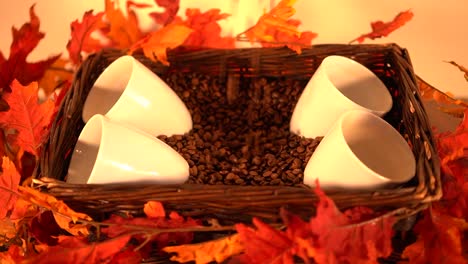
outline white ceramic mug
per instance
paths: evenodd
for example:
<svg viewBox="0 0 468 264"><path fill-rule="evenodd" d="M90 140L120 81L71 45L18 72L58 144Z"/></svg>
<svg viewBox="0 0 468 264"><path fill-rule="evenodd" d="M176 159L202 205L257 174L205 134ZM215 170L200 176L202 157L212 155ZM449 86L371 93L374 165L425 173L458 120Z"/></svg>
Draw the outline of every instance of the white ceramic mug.
<svg viewBox="0 0 468 264"><path fill-rule="evenodd" d="M351 59L341 56L332 55L325 58L320 65L306 86L297 103L293 112L290 124L290 129L292 133L309 138L313 138L325 135L335 121L345 112L351 110L365 110L373 113L379 116L386 114L392 107L392 98L387 88L375 74L363 65Z"/></svg>
<svg viewBox="0 0 468 264"><path fill-rule="evenodd" d="M90 91L84 104L82 115L84 122L87 122L93 115L98 114L104 115L114 121L133 126L139 129L146 131L154 136L163 135L170 136L176 134L183 134L189 132L193 125L190 113L183 102L169 86L155 74L140 62L131 56L126 55L119 58L109 65L98 78Z"/></svg>
<svg viewBox="0 0 468 264"><path fill-rule="evenodd" d="M367 111L359 110L353 110L342 115L334 124L327 135L323 139L314 152L307 164L304 173L304 184L314 187L317 177L322 188L327 189L372 189L404 183L411 179L415 175L416 167L416 162L413 154L408 144L398 131L381 118Z"/></svg>
<svg viewBox="0 0 468 264"><path fill-rule="evenodd" d="M101 115L94 115L86 124L80 135L73 152L66 180L69 183L85 184L90 183L96 184L138 182L165 184L178 184L183 183L189 178L189 166L186 160L176 151L160 140L145 132L116 123Z"/></svg>

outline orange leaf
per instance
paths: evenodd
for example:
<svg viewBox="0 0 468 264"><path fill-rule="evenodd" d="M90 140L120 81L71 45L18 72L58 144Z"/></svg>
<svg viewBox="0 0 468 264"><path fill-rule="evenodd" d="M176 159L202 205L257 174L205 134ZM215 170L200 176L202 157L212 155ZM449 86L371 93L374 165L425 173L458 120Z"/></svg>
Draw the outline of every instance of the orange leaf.
<svg viewBox="0 0 468 264"><path fill-rule="evenodd" d="M113 43L112 46L119 49L124 49L128 48L141 39L143 35L139 27L138 20L136 15L134 11L129 8L133 5L127 2L127 16L125 16L119 6L115 4L114 0L105 0L105 12L107 19L110 23L109 27L106 31L106 36L111 39Z"/></svg>
<svg viewBox="0 0 468 264"><path fill-rule="evenodd" d="M166 50L180 46L186 39L192 31L191 29L185 26L172 23L164 27L157 31L153 32L149 34L144 38L133 45L130 50L130 54L141 48L146 56L147 57L154 61L158 60L165 65L169 64L167 57Z"/></svg>
<svg viewBox="0 0 468 264"><path fill-rule="evenodd" d="M18 188L23 200L33 204L38 205L44 208L52 211L56 222L63 229L76 236L84 236L89 234L88 230L86 225L77 224L75 223L79 220L93 221L88 215L82 213L78 213L71 209L62 201L58 200L54 197L50 195L40 192L29 187L25 187L19 186Z"/></svg>
<svg viewBox="0 0 468 264"><path fill-rule="evenodd" d="M176 261L182 263L193 261L197 264L201 264L210 263L214 261L221 263L225 260L230 257L241 253L244 249L239 237L239 233L219 239L196 244L191 244L176 246L171 246L163 248L163 251L170 253L174 253L178 254L170 258L172 261Z"/></svg>
<svg viewBox="0 0 468 264"><path fill-rule="evenodd" d="M130 238L130 236L123 236L101 242L89 243L84 239L75 237L63 236L58 236L59 241L58 245L48 247L42 252L32 259L28 259L27 263L41 264L42 263L68 263L72 264L85 263L109 263L115 255L124 249Z"/></svg>
<svg viewBox="0 0 468 264"><path fill-rule="evenodd" d="M54 92L58 88L59 88L68 81L71 82L73 77L73 72L67 69L67 65L70 61L63 59L59 59L53 63L46 71L39 83L39 87L41 87L44 91L46 96L47 96Z"/></svg>
<svg viewBox="0 0 468 264"><path fill-rule="evenodd" d="M4 219L0 219L0 247L5 244L8 240L14 237L15 237L17 232L13 222L8 218L2 218Z"/></svg>
<svg viewBox="0 0 468 264"><path fill-rule="evenodd" d="M281 0L270 12L263 14L255 25L237 36L237 39L242 39L243 35L251 42L261 42L264 47L286 46L300 54L301 52L301 47L310 46L312 41L318 34L308 31L302 32L298 31L298 26L300 25L300 21L289 18L295 14L295 10L293 6L296 0Z"/></svg>
<svg viewBox="0 0 468 264"><path fill-rule="evenodd" d="M91 53L100 50L103 46L99 40L91 37L91 34L99 30L103 29L106 25L102 19L104 14L102 11L94 15L92 10L83 13L82 23L76 20L71 23L71 38L67 44L67 48L69 55L71 61L75 64L80 64L82 61L82 52Z"/></svg>
<svg viewBox="0 0 468 264"><path fill-rule="evenodd" d="M165 211L162 204L160 202L152 201L148 201L144 206L144 213L150 218L165 217L166 215Z"/></svg>
<svg viewBox="0 0 468 264"><path fill-rule="evenodd" d="M218 9L211 9L205 12L201 12L198 8L188 8L186 11L186 19L183 21L178 17L175 23L185 25L193 30L184 43L183 46L214 48L221 48L226 49L235 48L235 39L232 37L221 36L222 27L217 22L227 18L231 15L223 13Z"/></svg>
<svg viewBox="0 0 468 264"><path fill-rule="evenodd" d="M5 59L2 53L0 51L0 88L10 92L10 85L13 80L17 80L24 85L26 85L41 78L49 66L60 57L60 55L56 55L44 60L32 63L28 63L26 60L29 54L33 51L45 34L39 31L40 22L34 11L34 5L32 5L29 10L30 18L30 22L23 24L19 30L14 27L12 29L13 41L10 47L10 53L8 59Z"/></svg>
<svg viewBox="0 0 468 264"><path fill-rule="evenodd" d="M0 176L0 200L3 204L0 208L0 219L5 218L8 212L13 209L15 204L18 197L16 193L19 186L20 178L21 178L13 162L7 157L3 157L2 166L2 173Z"/></svg>
<svg viewBox="0 0 468 264"><path fill-rule="evenodd" d="M461 100L458 100L452 97L450 93L444 93L432 86L428 83L419 77L418 76L417 82L418 80L418 87L420 91L422 98L435 101L438 105L439 110L457 117L462 117L465 110L468 109L468 103Z"/></svg>
<svg viewBox="0 0 468 264"><path fill-rule="evenodd" d="M454 61L450 61L446 62L448 63L455 66L461 71L464 73L464 77L468 82L468 68L464 67L465 66L460 65Z"/></svg>
<svg viewBox="0 0 468 264"><path fill-rule="evenodd" d="M411 10L407 10L399 13L392 21L388 22L376 21L371 23L372 32L364 34L353 40L350 43L356 42L361 43L367 38L374 40L373 39L384 37L388 36L391 33L404 25L413 18L414 15Z"/></svg>
<svg viewBox="0 0 468 264"><path fill-rule="evenodd" d="M7 141L14 146L18 146L31 153L37 156L39 147L40 147L48 132L48 126L54 113L54 102L48 100L41 104L38 104L38 85L36 82L32 83L27 86L23 86L16 80L12 83L11 88L12 92L4 95L4 98L10 106L10 110L6 112L0 112L0 126L5 130L16 130L16 133L8 135Z"/></svg>

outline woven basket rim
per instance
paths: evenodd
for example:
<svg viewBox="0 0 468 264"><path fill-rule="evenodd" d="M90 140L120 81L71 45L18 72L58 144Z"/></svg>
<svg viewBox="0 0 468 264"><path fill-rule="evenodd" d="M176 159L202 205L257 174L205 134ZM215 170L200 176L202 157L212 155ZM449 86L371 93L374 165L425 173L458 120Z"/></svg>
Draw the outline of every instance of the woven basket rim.
<svg viewBox="0 0 468 264"><path fill-rule="evenodd" d="M265 61L280 60L284 62L293 58L304 61L325 56L332 53L337 53L354 58L368 58L375 55L369 61L389 60L398 79L412 108L402 110L407 118L416 118L415 137L419 137L423 142L423 148L416 157L420 170L418 173L419 185L401 188L362 192L331 193L331 197L343 202L338 204L344 207L361 202L378 207L399 206L409 208L408 215L417 212L430 202L440 199L442 194L439 165L439 161L430 124L421 100L408 51L393 42L388 44L320 44L304 49L299 55L286 48L243 48L226 50L222 49L195 49L184 47L168 52L170 67L149 61L142 53L132 55L148 65L152 65L156 71L166 72L172 70L191 70L187 65L201 60L205 63L207 71L216 71L220 78L233 74L278 76L278 71L272 67L267 69ZM304 204L316 201L316 197L309 187L205 185L200 184L152 185L148 188L132 184L82 185L67 184L59 180L45 177L49 176L58 154L58 146L66 140L59 135L64 133L63 127L85 96L83 90L91 74L97 74L94 70L98 68L102 69L118 56L125 54L123 50L105 49L88 57L78 70L73 81L72 87L63 102L51 130L51 135L47 140L41 156L40 172L34 180L34 185L58 197L78 201L84 198L91 205L90 199L106 199L105 194L117 201L124 202L115 197L135 194L141 202L150 198L159 198L166 201L176 201L176 195L187 195L196 200L192 194L200 195L199 201L209 204L211 198L219 203L223 201L232 203L234 208L249 207L270 204L274 206ZM245 195L246 193L251 195L257 193L264 195L259 201L241 204L254 196ZM296 74L302 78L309 78L310 73L304 73L311 68L305 68ZM129 210L141 207L141 203L126 206ZM202 195L201 191L217 192L211 195ZM267 202L266 196L279 200ZM72 126L78 124L74 121L65 125ZM292 70L281 75L295 74ZM243 63L248 63L250 67L243 67ZM232 195L241 190L241 195Z"/></svg>

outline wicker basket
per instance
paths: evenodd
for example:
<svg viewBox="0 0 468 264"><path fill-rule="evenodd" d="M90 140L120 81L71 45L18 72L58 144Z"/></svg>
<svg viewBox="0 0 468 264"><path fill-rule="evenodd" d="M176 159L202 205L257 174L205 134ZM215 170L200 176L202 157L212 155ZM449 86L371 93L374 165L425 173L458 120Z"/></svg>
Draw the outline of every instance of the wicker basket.
<svg viewBox="0 0 468 264"><path fill-rule="evenodd" d="M170 67L150 61L141 54L133 55L159 75L164 76L172 71L187 72L197 72L213 75L225 80L231 76L240 76L248 78L268 77L272 78L285 77L307 81L325 57L332 54L348 56L362 63L378 75L387 86L393 96L394 104L392 110L384 117L388 122L398 129L411 145L417 162L417 175L411 182L399 188L374 191L346 192L331 193L330 197L335 201L338 207L342 209L358 205L371 207L377 210L393 211L397 216L405 218L426 207L428 203L441 198L441 184L438 159L431 128L417 89L416 80L407 51L394 44L386 45L319 45L304 49L299 55L286 48L261 48L226 50L206 49L198 50L182 48L169 52ZM279 222L278 209L283 207L303 217L309 217L314 214L314 205L318 198L308 187L205 185L192 184L170 185L147 185L123 184L95 185L72 185L62 181L66 175L72 150L84 125L81 118L81 113L84 101L93 83L106 66L125 52L117 50L103 50L102 52L89 56L76 73L71 89L65 98L51 129L50 135L43 149L39 169L34 182L37 187L64 201L75 210L87 213L96 219L108 216L110 213L127 212L141 215L144 202L151 200L161 201L168 210L175 210L185 216L217 218L222 223L249 222L253 216L260 217L269 222Z"/></svg>

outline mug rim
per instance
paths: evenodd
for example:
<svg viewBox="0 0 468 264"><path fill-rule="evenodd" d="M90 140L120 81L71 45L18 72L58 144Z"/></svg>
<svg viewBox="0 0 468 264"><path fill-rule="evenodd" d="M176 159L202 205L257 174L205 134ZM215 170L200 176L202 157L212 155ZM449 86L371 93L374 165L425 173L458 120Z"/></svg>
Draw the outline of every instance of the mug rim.
<svg viewBox="0 0 468 264"><path fill-rule="evenodd" d="M362 110L350 110L341 115L341 116L338 120L339 135L345 144L346 151L350 153L352 158L356 161L359 166L369 173L375 178L387 183L394 183L399 184L404 183L411 179L415 176L416 170L416 163L413 152L401 134L392 126L382 118L370 112ZM353 115L357 115L368 118L379 125L383 129L387 130L391 134L393 141L397 143L405 149L404 153L409 154L410 159L405 161L409 168L406 175L403 173L398 174L384 175L369 167L352 149L345 135L344 130L344 120Z"/></svg>
<svg viewBox="0 0 468 264"><path fill-rule="evenodd" d="M382 115L389 112L393 106L393 99L388 88L378 76L363 64L351 58L345 56L337 55L329 55L322 60L320 67L323 71L326 77L326 81L330 83L334 91L339 93L347 102L352 104L356 107L365 110L370 111L377 114ZM334 62L342 64L346 66L350 65L356 69L372 78L378 85L372 88L374 90L379 90L379 92L374 93L384 100L379 100L381 105L381 109L370 108L353 100L343 93L331 79L330 74L330 68L335 67L331 64Z"/></svg>

